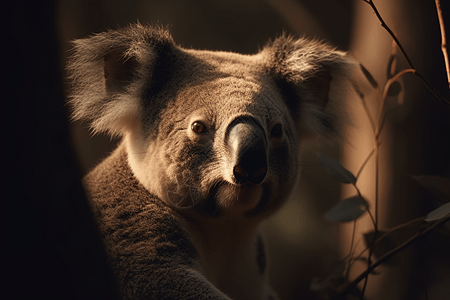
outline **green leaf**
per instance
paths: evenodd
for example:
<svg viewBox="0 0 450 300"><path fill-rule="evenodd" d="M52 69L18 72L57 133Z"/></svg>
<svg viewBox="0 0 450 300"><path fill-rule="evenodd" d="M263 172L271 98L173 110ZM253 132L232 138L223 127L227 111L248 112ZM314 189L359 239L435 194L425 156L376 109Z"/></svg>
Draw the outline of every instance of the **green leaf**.
<svg viewBox="0 0 450 300"><path fill-rule="evenodd" d="M372 86L373 88L377 88L378 87L378 83L377 82L367 69L360 63L360 68L363 73L369 82Z"/></svg>
<svg viewBox="0 0 450 300"><path fill-rule="evenodd" d="M401 85L398 81L394 81L390 86L387 93L388 96L395 97L399 95L402 90L402 86Z"/></svg>
<svg viewBox="0 0 450 300"><path fill-rule="evenodd" d="M437 220L441 219L447 215L450 214L450 203L446 203L434 210L427 214L427 218L424 220L428 222Z"/></svg>
<svg viewBox="0 0 450 300"><path fill-rule="evenodd" d="M416 180L422 186L431 192L437 197L444 203L450 202L450 180L446 178L438 176L428 175L419 175L417 176L412 176L412 178Z"/></svg>
<svg viewBox="0 0 450 300"><path fill-rule="evenodd" d="M324 168L336 179L342 183L346 183L346 184L350 183L355 184L356 182L356 178L351 172L344 168L340 162L326 155L322 154L317 154L320 165Z"/></svg>
<svg viewBox="0 0 450 300"><path fill-rule="evenodd" d="M347 222L355 220L365 213L368 207L368 204L366 200L358 196L353 197L349 198L343 200L331 208L325 215L325 219L329 221L336 222Z"/></svg>

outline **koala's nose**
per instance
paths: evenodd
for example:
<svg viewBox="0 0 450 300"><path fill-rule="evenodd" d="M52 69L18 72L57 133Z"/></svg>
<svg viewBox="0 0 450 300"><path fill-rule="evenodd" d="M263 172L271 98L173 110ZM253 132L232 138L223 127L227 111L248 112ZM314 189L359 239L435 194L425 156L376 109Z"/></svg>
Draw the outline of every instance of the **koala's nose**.
<svg viewBox="0 0 450 300"><path fill-rule="evenodd" d="M255 120L251 118L246 118L244 119L240 119L230 124L228 134L228 144L231 150L233 159L233 173L236 184L244 184L250 182L257 185L263 181L267 173L267 145L265 132L261 125Z"/></svg>

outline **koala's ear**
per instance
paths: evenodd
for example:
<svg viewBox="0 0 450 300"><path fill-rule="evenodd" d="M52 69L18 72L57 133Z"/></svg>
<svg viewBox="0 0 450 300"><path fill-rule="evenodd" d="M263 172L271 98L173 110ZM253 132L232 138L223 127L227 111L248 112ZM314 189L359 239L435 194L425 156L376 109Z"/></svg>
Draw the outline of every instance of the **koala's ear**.
<svg viewBox="0 0 450 300"><path fill-rule="evenodd" d="M166 29L150 27L137 24L120 30L104 32L87 38L74 41L74 52L68 64L69 75L73 82L73 87L69 101L73 108L73 120L90 120L93 133L106 132L115 135L121 135L128 130L139 120L140 98L153 79L159 53L171 52L166 48L175 46L171 37Z"/></svg>
<svg viewBox="0 0 450 300"><path fill-rule="evenodd" d="M345 113L345 100L352 88L352 71L358 65L346 53L336 50L321 42L282 36L265 47L262 52L268 72L274 77L294 118L299 121L299 125L304 134L321 134L327 136L339 136L342 122L341 118L349 118Z"/></svg>

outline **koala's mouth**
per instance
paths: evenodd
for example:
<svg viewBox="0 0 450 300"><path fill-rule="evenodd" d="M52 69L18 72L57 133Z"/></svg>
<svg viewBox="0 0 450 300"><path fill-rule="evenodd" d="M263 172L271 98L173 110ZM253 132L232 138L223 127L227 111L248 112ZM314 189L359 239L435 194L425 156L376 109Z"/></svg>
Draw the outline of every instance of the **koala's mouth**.
<svg viewBox="0 0 450 300"><path fill-rule="evenodd" d="M231 184L223 180L221 180L214 183L209 190L208 194L204 201L198 203L197 210L203 213L214 217L218 217L225 214L244 214L255 209L260 203L264 193L267 189L264 184L257 184L249 183L237 185L235 184Z"/></svg>

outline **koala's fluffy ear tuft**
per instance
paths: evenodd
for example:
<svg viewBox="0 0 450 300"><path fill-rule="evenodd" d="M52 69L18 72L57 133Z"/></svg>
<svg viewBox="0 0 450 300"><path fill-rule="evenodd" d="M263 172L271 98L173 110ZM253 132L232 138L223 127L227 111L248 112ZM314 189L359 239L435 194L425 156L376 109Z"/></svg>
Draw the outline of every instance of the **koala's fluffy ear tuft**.
<svg viewBox="0 0 450 300"><path fill-rule="evenodd" d="M129 129L138 120L139 102L140 93L145 90L144 85L148 85L153 78L152 74L159 54L168 52L168 48L176 48L168 31L164 29L136 24L120 30L112 30L74 41L74 52L68 65L68 70L73 83L73 89L69 100L74 112L72 116L73 120L86 120L91 122L91 127L94 133L101 132L106 132L112 135L121 135Z"/></svg>
<svg viewBox="0 0 450 300"><path fill-rule="evenodd" d="M301 120L299 125L304 133L311 134L321 134L329 137L340 136L342 120L338 120L340 116L349 116L342 111L345 106L344 100L348 95L352 86L352 71L358 65L344 52L338 51L324 43L306 39L296 39L283 35L267 45L262 52L265 56L266 66L269 73L275 77L276 81L285 97L285 101L296 119Z"/></svg>

